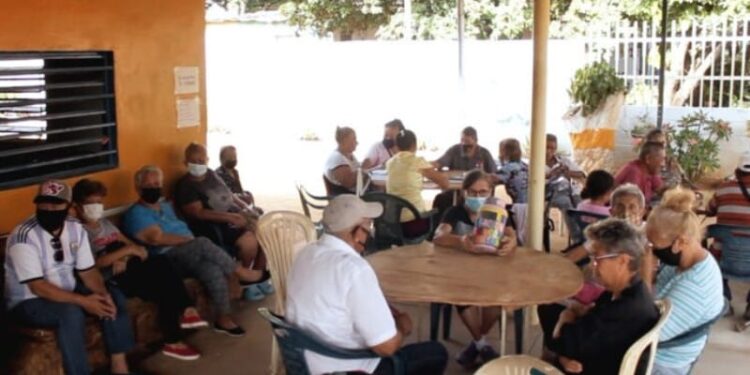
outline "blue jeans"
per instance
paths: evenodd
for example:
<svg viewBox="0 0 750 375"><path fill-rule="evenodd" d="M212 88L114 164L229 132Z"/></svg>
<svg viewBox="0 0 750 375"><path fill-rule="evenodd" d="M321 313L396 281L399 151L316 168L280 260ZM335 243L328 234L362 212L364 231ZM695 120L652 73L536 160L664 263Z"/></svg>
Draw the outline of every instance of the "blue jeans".
<svg viewBox="0 0 750 375"><path fill-rule="evenodd" d="M85 311L77 305L66 303L61 303L39 298L22 301L10 311L13 318L23 324L37 327L55 329L59 348L62 358L64 370L67 375L86 375L90 373L86 348L85 331ZM106 346L110 354L125 353L134 346L134 339L131 324L126 309L126 300L123 294L115 288L108 285L108 289L117 308L117 317L113 320L100 320ZM91 293L79 283L76 289L76 293L86 295Z"/></svg>
<svg viewBox="0 0 750 375"><path fill-rule="evenodd" d="M439 342L426 342L407 345L398 350L396 354L403 363L406 375L438 375L443 374L447 365L448 358L448 354L445 348ZM394 362L389 358L382 358L373 375L388 375L395 374Z"/></svg>

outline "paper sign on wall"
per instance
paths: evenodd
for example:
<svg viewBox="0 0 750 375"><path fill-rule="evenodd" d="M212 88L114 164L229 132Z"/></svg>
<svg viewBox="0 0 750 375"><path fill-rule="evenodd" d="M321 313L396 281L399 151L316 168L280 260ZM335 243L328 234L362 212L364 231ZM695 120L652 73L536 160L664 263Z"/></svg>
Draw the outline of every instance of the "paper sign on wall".
<svg viewBox="0 0 750 375"><path fill-rule="evenodd" d="M190 98L182 99L176 99L177 117L177 127L182 128L198 126L200 125L200 100L198 96Z"/></svg>
<svg viewBox="0 0 750 375"><path fill-rule="evenodd" d="M190 66L188 67L174 67L175 89L175 94L194 94L198 93L200 88L199 77L199 67Z"/></svg>

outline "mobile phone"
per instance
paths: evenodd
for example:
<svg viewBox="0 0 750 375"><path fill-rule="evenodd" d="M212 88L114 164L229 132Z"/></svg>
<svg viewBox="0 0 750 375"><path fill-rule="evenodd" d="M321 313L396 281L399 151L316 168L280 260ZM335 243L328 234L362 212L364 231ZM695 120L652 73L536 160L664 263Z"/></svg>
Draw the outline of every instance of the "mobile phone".
<svg viewBox="0 0 750 375"><path fill-rule="evenodd" d="M530 370L529 374L532 375L545 375L545 373L538 369L532 367Z"/></svg>

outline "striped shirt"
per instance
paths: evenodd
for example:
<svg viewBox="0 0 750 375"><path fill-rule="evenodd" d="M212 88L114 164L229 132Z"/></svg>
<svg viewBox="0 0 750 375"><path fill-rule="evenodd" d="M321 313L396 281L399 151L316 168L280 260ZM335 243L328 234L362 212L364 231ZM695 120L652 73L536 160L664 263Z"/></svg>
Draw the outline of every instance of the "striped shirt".
<svg viewBox="0 0 750 375"><path fill-rule="evenodd" d="M95 264L87 235L83 227L78 221L71 219L66 219L60 238L64 258L59 262L54 259L55 250L52 245L53 236L39 225L36 218L31 218L15 228L8 239L5 258L5 297L8 310L27 299L38 298L28 287L28 282L43 279L65 291L73 291L76 285L75 271L81 272L93 268Z"/></svg>
<svg viewBox="0 0 750 375"><path fill-rule="evenodd" d="M710 204L710 209L715 210L717 217L717 223L735 225L750 226L750 201L743 193L737 180L731 180L722 183L716 191L713 199ZM741 177L745 185L750 190L750 175Z"/></svg>
<svg viewBox="0 0 750 375"><path fill-rule="evenodd" d="M670 316L661 330L660 341L666 341L690 330L716 317L721 311L723 307L722 282L720 269L713 256L707 256L703 260L684 272L678 272L678 268L671 266L664 266L658 274L655 286L657 299L669 299L672 305ZM707 341L707 335L682 346L665 349L659 348L655 360L659 365L672 368L688 366L695 361L702 351Z"/></svg>

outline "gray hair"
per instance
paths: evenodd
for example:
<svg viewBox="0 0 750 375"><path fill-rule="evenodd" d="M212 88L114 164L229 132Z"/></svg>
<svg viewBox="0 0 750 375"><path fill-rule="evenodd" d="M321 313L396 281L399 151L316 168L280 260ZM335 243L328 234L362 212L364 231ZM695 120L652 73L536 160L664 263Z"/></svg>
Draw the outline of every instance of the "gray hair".
<svg viewBox="0 0 750 375"><path fill-rule="evenodd" d="M641 268L641 259L643 255L646 244L646 240L643 233L625 220L613 218L611 218L589 225L585 231L586 238L591 241L595 241L600 243L604 246L606 254L625 254L630 256L629 271L636 272Z"/></svg>
<svg viewBox="0 0 750 375"><path fill-rule="evenodd" d="M645 208L645 199L644 195L638 186L631 183L627 183L617 187L611 194L610 202L610 206L614 206L616 201L620 199L624 196L633 196L637 198L641 208Z"/></svg>
<svg viewBox="0 0 750 375"><path fill-rule="evenodd" d="M161 169L157 166L153 165L146 165L141 168L135 173L134 178L135 186L137 190L141 189L143 182L146 176L152 173L157 174L160 182L163 182L163 173Z"/></svg>

